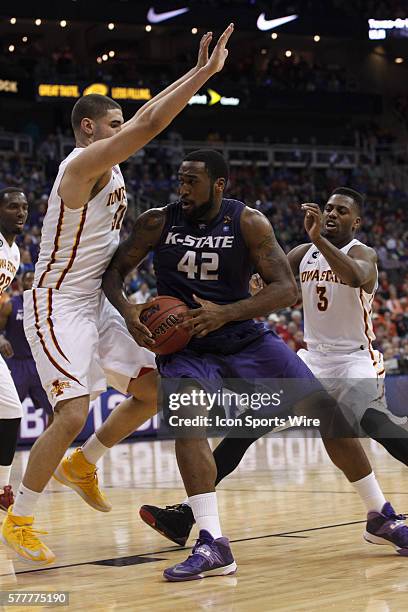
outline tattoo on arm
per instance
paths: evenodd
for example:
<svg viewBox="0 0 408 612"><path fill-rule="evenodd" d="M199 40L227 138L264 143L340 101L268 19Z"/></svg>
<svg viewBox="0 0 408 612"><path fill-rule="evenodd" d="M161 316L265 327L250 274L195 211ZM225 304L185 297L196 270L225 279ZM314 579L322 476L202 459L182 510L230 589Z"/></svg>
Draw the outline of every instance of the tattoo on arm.
<svg viewBox="0 0 408 612"><path fill-rule="evenodd" d="M137 267L146 256L156 245L160 237L165 221L165 211L162 209L152 209L139 216L135 223L132 231L130 235L119 247L111 263L111 267L115 267L120 273L123 279L132 270Z"/></svg>
<svg viewBox="0 0 408 612"><path fill-rule="evenodd" d="M264 232L260 237L259 241L255 244L251 250L252 260L256 270L265 282L269 283L285 276L285 272L290 274L289 265L287 259L274 234L272 228L268 232Z"/></svg>

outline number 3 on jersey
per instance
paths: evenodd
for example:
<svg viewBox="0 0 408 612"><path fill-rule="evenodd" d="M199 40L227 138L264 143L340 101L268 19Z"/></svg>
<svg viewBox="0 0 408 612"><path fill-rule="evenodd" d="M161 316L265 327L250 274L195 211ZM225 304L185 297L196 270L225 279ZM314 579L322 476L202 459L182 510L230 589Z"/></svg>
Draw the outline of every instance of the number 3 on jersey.
<svg viewBox="0 0 408 612"><path fill-rule="evenodd" d="M211 253L205 252L201 253L201 261L196 264L196 259L198 254L194 251L187 251L178 263L177 270L187 274L187 279L194 279L198 278L201 280L218 280L219 255L216 253Z"/></svg>
<svg viewBox="0 0 408 612"><path fill-rule="evenodd" d="M326 296L326 287L318 286L317 285L316 289L318 296L319 299L317 305L318 310L322 312L326 311L328 307L328 300Z"/></svg>

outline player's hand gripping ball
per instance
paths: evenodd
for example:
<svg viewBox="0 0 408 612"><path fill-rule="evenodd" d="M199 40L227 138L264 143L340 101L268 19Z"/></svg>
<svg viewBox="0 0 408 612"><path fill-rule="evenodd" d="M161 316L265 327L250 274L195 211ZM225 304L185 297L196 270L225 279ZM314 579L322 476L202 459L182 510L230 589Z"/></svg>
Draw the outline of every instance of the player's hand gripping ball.
<svg viewBox="0 0 408 612"><path fill-rule="evenodd" d="M150 301L142 311L140 315L140 322L147 327L151 333L155 344L148 348L155 353L161 355L165 355L177 352L185 348L192 336L192 327L177 327L182 323L186 321L185 316L189 309L186 304L176 298L169 296L159 296Z"/></svg>

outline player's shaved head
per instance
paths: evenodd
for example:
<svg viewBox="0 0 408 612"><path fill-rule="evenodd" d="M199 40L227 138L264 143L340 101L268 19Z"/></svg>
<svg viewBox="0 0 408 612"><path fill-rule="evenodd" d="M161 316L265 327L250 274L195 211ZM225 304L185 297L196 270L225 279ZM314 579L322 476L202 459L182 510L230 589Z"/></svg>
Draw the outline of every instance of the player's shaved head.
<svg viewBox="0 0 408 612"><path fill-rule="evenodd" d="M0 205L2 205L6 200L8 195L15 194L15 193L24 195L25 198L25 196L24 192L21 188L17 187L8 187L1 190L0 191Z"/></svg>
<svg viewBox="0 0 408 612"><path fill-rule="evenodd" d="M72 110L71 117L71 122L74 132L77 132L80 128L81 122L85 117L96 121L105 115L109 110L114 109L122 110L120 105L112 99L106 96L98 94L90 94L80 98L75 104Z"/></svg>
<svg viewBox="0 0 408 612"><path fill-rule="evenodd" d="M195 161L204 163L207 172L212 181L213 181L223 177L227 183L229 176L229 170L228 165L222 154L217 151L209 149L201 149L192 152L185 156L183 161Z"/></svg>
<svg viewBox="0 0 408 612"><path fill-rule="evenodd" d="M332 192L330 197L334 195L343 195L348 197L353 201L356 212L359 217L363 214L364 206L364 196L358 192L350 188L344 187L339 187Z"/></svg>

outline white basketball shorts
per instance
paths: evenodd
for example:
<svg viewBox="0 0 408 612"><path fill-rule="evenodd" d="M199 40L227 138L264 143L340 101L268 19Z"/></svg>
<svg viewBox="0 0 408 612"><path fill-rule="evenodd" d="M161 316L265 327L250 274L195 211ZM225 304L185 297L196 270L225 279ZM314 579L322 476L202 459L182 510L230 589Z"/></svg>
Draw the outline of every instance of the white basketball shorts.
<svg viewBox="0 0 408 612"><path fill-rule="evenodd" d="M297 353L330 394L336 399L350 420L359 423L367 409L372 408L386 413L395 424L403 424L408 420L404 417L398 417L389 411L387 407L385 392L385 371L382 354L376 350L358 350L348 353L326 352L301 349Z"/></svg>
<svg viewBox="0 0 408 612"><path fill-rule="evenodd" d="M0 355L0 419L10 419L21 418L23 415L23 411L21 403L9 369L4 359Z"/></svg>
<svg viewBox="0 0 408 612"><path fill-rule="evenodd" d="M75 295L48 288L39 288L24 292L24 329L34 357L42 384L53 407L61 400L88 395L93 399L110 386L126 394L131 379L137 378L143 368L155 369L155 354L138 345L131 336L122 317L101 292L93 297Z"/></svg>

